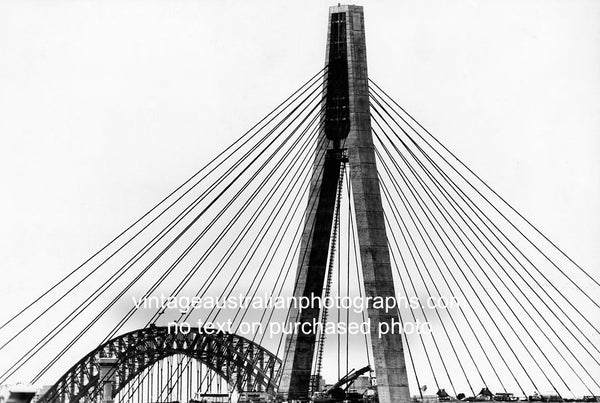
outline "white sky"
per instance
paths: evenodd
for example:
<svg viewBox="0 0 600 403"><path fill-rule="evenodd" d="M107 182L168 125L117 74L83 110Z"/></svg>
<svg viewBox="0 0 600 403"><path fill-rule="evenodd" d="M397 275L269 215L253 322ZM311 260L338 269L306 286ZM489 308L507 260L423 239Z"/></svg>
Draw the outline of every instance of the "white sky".
<svg viewBox="0 0 600 403"><path fill-rule="evenodd" d="M0 218L0 321L82 261L215 155L324 65L328 2L236 1L44 1L22 0L0 2ZM414 116L583 266L597 275L600 261L600 157L600 1L507 1L410 1L364 1L370 76Z"/></svg>

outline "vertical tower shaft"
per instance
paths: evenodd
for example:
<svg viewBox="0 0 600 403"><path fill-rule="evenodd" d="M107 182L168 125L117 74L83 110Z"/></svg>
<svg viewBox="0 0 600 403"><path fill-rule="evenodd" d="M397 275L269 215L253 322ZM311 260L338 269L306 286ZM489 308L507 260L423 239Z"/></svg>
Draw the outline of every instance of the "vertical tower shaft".
<svg viewBox="0 0 600 403"><path fill-rule="evenodd" d="M367 63L363 11L362 6L330 6L327 52L328 71L325 104L324 130L320 135L330 140L317 149L311 182L308 213L305 220L294 294L298 297L322 297L333 220L337 183L340 177L340 165L346 149L349 163L365 292L368 297L395 297L395 293L374 152L369 109ZM397 313L369 307L368 313L371 324L372 346L380 403L407 403L410 399L401 334L389 334L378 337L379 324L383 322L390 324L397 319ZM316 340L315 333L298 332L287 336L284 354L284 368L279 390L285 399L307 399ZM318 321L320 311L318 307L301 310L291 308L289 322L313 323Z"/></svg>
<svg viewBox="0 0 600 403"><path fill-rule="evenodd" d="M341 6L347 13L348 27L347 31L350 128L347 144L353 198L365 292L367 297L396 297L393 279L377 170L370 117L366 48L363 9L359 6ZM389 333L378 337L379 324L384 322L389 324L391 329L392 321L398 321L397 313L369 307L368 314L371 324L371 339L377 382L377 386L380 403L407 403L410 399L401 333Z"/></svg>

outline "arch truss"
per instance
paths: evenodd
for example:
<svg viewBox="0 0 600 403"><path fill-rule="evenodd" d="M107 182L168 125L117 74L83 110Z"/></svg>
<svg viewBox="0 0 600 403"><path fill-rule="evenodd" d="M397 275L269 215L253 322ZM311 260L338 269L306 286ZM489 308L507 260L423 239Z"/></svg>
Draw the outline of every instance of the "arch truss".
<svg viewBox="0 0 600 403"><path fill-rule="evenodd" d="M40 399L39 403L61 403L94 400L103 393L103 386L109 381L112 385L112 398L132 380L146 369L159 361L172 355L181 354L201 362L225 380L238 391L248 390L274 393L279 382L281 363L279 358L259 345L241 336L216 330L193 328L186 334L170 332L168 328L152 326L121 335L103 344L85 356L65 373ZM112 363L107 370L106 362Z"/></svg>

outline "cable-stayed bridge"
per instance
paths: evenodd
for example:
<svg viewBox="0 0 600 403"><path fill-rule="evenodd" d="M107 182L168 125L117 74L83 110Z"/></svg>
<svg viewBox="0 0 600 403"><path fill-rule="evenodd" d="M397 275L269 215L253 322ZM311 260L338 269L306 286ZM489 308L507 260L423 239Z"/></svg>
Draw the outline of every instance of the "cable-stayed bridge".
<svg viewBox="0 0 600 403"><path fill-rule="evenodd" d="M0 384L11 380L28 368L35 368L34 384L59 365L65 372L40 400L61 401L86 400L156 402L210 399L241 400L251 393L303 401L320 389L323 367L337 367L338 377L368 364L376 381L380 402L404 401L434 393L442 400L471 396L481 399L512 399L505 392L535 400L597 399L599 370L597 280L542 234L367 75L362 8L352 6L331 7L326 65L240 138L89 259L0 326L5 335L0 350L19 350L19 356L3 365ZM231 303L199 304L191 310L182 297L205 301L234 301L238 298L293 301L316 296L342 300L396 300L396 306L300 307L292 303L258 306ZM30 344L20 344L53 309L65 314ZM84 356L69 360L74 347L87 342L97 346ZM367 333L340 332L354 323L367 323ZM293 324L309 324L315 331L302 332ZM405 332L381 332L397 323ZM422 332L408 331L418 323L428 323ZM324 327L336 323L338 331L328 335ZM52 346L60 346L51 356L44 353ZM191 324L174 330L170 323Z"/></svg>

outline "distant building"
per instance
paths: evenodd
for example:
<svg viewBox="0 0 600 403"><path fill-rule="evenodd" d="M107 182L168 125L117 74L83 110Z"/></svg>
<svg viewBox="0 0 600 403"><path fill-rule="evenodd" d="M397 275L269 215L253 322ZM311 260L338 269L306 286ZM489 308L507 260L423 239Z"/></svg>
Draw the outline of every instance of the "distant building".
<svg viewBox="0 0 600 403"><path fill-rule="evenodd" d="M35 387L31 385L26 385L19 384L11 386L6 385L0 386L0 403L30 403L36 394L37 391Z"/></svg>
<svg viewBox="0 0 600 403"><path fill-rule="evenodd" d="M314 391L312 391L313 393L317 391L324 391L326 388L326 383L325 379L321 376L319 374L318 385L318 390ZM311 375L310 386L318 384L315 382L317 381L316 376L318 375L313 375L315 374Z"/></svg>
<svg viewBox="0 0 600 403"><path fill-rule="evenodd" d="M54 385L46 385L37 389L35 396L33 398L30 403L37 403L40 398Z"/></svg>

